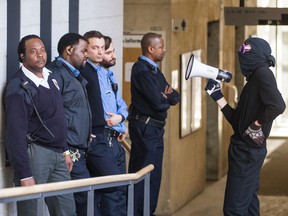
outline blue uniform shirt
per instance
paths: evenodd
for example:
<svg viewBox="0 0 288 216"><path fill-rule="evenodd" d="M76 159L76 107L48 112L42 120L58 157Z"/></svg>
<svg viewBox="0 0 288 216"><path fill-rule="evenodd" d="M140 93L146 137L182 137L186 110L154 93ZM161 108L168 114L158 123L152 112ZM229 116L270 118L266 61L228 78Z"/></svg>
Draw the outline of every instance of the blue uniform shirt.
<svg viewBox="0 0 288 216"><path fill-rule="evenodd" d="M73 73L75 77L79 76L80 73L79 70L78 70L68 62L61 57L60 57L55 58L59 61L60 61L67 65L69 68Z"/></svg>
<svg viewBox="0 0 288 216"><path fill-rule="evenodd" d="M106 119L111 117L106 113L109 112L121 115L126 119L128 115L127 108L127 106L125 102L120 95L118 90L115 94L112 88L111 83L116 83L116 81L112 71L106 69L102 67L96 66L88 60L87 61L88 64L92 65L96 72L97 71L98 71L98 75L102 101L104 112L104 118ZM120 133L122 133L126 131L126 127L123 122L120 123L111 127L111 129L113 129Z"/></svg>
<svg viewBox="0 0 288 216"><path fill-rule="evenodd" d="M153 66L154 66L154 69L156 73L158 69L158 64L155 63L155 62L143 55L142 54L139 58L147 62Z"/></svg>

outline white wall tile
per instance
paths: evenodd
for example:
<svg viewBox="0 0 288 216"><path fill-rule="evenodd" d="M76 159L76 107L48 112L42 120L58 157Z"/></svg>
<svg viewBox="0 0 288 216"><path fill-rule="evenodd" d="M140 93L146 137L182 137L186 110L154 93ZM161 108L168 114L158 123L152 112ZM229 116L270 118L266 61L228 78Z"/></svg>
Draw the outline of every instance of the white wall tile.
<svg viewBox="0 0 288 216"><path fill-rule="evenodd" d="M51 52L52 56L51 60L55 60L53 59L58 56L57 47L58 42L62 36L68 32L69 28L69 21L68 23L69 17L69 0L60 0L62 1L57 0L53 0L52 3L52 41Z"/></svg>
<svg viewBox="0 0 288 216"><path fill-rule="evenodd" d="M20 15L21 23L21 34L20 38L29 34L34 34L39 35L40 33L40 1L38 0L26 0L24 5L21 1L21 17Z"/></svg>
<svg viewBox="0 0 288 216"><path fill-rule="evenodd" d="M0 85L4 85L2 84L6 82L6 62L7 44L7 5L6 1L1 0L0 3L0 41L1 39L0 48Z"/></svg>

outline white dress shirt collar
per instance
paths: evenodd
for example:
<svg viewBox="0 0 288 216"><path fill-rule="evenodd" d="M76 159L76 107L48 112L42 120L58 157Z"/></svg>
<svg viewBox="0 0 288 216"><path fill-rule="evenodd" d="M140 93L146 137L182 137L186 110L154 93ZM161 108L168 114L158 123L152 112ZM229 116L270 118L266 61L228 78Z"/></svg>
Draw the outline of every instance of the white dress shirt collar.
<svg viewBox="0 0 288 216"><path fill-rule="evenodd" d="M35 74L30 71L23 65L22 66L22 70L25 75L26 76L35 83L36 86L39 87L39 85L42 85L43 87L50 88L48 82L48 78L51 72L52 71L50 71L45 67L44 67L42 72L43 78L40 78L35 75Z"/></svg>

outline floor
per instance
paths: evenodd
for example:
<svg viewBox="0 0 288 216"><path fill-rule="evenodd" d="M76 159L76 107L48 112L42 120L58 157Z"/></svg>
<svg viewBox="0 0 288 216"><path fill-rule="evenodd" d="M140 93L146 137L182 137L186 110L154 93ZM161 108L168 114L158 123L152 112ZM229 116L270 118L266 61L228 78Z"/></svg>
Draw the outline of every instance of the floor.
<svg viewBox="0 0 288 216"><path fill-rule="evenodd" d="M260 181L260 188L259 195L261 212L261 216L288 216L288 168L287 170L288 162L288 139L268 139L268 153L261 172ZM204 191L196 197L189 203L172 216L219 216L223 215L222 210L226 180L226 176L217 181L207 182L207 185Z"/></svg>

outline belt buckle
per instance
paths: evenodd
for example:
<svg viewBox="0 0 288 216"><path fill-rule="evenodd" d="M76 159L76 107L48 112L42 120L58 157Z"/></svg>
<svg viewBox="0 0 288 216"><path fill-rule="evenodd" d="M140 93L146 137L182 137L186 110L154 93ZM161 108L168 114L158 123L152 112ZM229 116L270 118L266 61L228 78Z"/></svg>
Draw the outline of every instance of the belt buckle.
<svg viewBox="0 0 288 216"><path fill-rule="evenodd" d="M137 120L139 120L139 115L137 113L135 116L136 121Z"/></svg>
<svg viewBox="0 0 288 216"><path fill-rule="evenodd" d="M149 118L148 116L145 122L145 124L148 124L150 120L150 116Z"/></svg>

